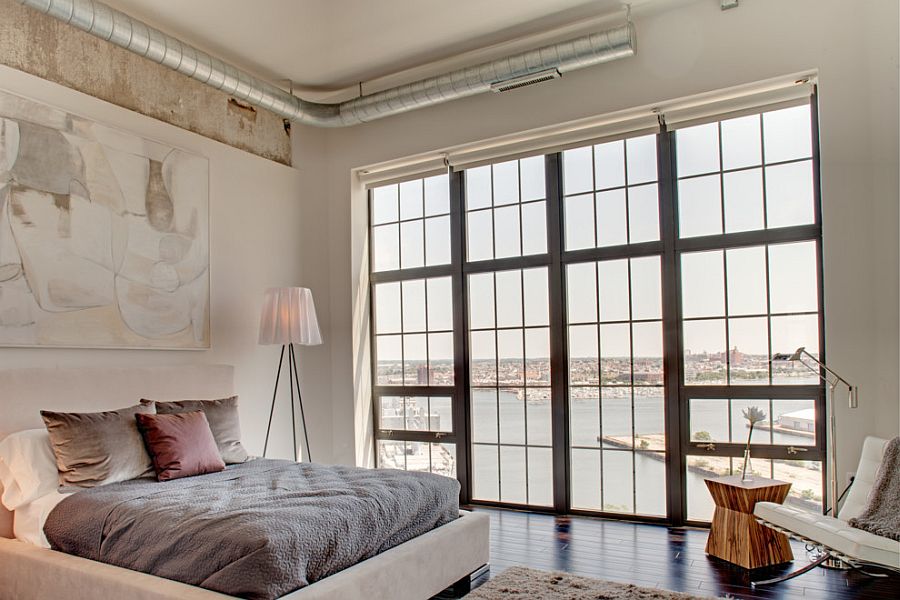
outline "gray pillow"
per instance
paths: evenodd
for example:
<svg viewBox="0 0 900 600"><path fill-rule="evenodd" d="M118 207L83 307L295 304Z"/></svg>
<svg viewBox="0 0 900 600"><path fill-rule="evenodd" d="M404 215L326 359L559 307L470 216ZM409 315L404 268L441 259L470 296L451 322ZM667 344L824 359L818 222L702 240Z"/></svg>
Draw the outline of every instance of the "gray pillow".
<svg viewBox="0 0 900 600"><path fill-rule="evenodd" d="M202 410L205 414L222 459L227 464L241 463L247 461L249 456L242 444L239 419L237 407L239 397L233 396L228 398L213 400L157 401L142 399L141 403L145 405L155 404L157 414L170 414L190 412Z"/></svg>
<svg viewBox="0 0 900 600"><path fill-rule="evenodd" d="M41 411L41 415L47 429L56 459L60 485L87 488L154 475L152 462L136 424L135 415L141 413L154 413L153 405L138 405L118 410L95 413L68 413Z"/></svg>

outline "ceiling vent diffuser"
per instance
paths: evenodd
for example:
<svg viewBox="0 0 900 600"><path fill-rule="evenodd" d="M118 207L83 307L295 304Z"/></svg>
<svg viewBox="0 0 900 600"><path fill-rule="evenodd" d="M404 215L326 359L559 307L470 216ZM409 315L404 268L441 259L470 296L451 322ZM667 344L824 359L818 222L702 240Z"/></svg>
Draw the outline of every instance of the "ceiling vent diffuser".
<svg viewBox="0 0 900 600"><path fill-rule="evenodd" d="M555 68L549 69L537 72L492 83L490 87L491 91L497 93L504 92L562 77L560 71Z"/></svg>

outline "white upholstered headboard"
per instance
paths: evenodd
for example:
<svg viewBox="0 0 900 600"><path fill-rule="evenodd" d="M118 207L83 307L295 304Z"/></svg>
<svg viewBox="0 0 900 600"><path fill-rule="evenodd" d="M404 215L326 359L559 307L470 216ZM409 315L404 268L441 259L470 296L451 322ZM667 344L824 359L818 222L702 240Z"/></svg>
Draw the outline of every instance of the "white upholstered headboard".
<svg viewBox="0 0 900 600"><path fill-rule="evenodd" d="M167 400L184 399L208 399L225 397L234 394L233 367L228 365L200 365L192 366L123 368L117 367L0 369L0 439L14 432L44 426L39 411L43 409L72 412L91 412L121 408L135 404L142 398ZM0 505L0 537L12 537L12 514Z"/></svg>

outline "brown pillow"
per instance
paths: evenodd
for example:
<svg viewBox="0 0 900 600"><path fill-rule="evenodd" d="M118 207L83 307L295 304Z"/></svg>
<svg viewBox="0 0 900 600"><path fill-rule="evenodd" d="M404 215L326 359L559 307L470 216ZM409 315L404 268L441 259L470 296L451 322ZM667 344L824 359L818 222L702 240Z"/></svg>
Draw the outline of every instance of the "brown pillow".
<svg viewBox="0 0 900 600"><path fill-rule="evenodd" d="M248 454L241 443L241 436L239 419L237 407L238 397L234 396L228 398L213 400L189 400L165 402L155 401L157 414L172 414L202 410L205 414L223 461L227 464L241 463L248 460ZM141 400L142 404L154 404L153 400Z"/></svg>
<svg viewBox="0 0 900 600"><path fill-rule="evenodd" d="M220 455L205 414L200 411L172 414L136 414L137 423L153 461L153 465L159 481L165 481L224 470L225 466Z"/></svg>
<svg viewBox="0 0 900 600"><path fill-rule="evenodd" d="M60 486L91 487L153 475L152 463L136 425L134 415L154 412L153 405L138 405L118 410L95 413L67 413L40 411L47 428L56 459Z"/></svg>

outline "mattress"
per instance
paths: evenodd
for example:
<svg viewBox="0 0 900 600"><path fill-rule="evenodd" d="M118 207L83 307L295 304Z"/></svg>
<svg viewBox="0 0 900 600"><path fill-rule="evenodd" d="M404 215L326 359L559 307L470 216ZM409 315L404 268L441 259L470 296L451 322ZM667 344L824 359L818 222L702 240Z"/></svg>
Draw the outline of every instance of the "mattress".
<svg viewBox="0 0 900 600"><path fill-rule="evenodd" d="M43 528L52 549L240 597L264 600L276 598L342 570L458 518L458 481L433 474L390 470L376 470L262 459L228 467L222 472L165 482L139 479L81 491L62 500L50 513Z"/></svg>

